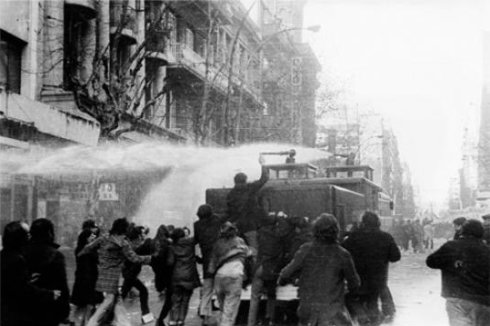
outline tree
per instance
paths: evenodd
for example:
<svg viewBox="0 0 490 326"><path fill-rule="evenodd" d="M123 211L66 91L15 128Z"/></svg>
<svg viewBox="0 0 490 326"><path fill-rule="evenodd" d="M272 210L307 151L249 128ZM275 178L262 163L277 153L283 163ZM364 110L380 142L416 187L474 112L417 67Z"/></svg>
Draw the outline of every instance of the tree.
<svg viewBox="0 0 490 326"><path fill-rule="evenodd" d="M124 33L128 30L134 30L137 23L135 15L139 14L135 8L130 8L128 0L123 0L119 2L110 1L111 18L116 20L117 24L115 31L111 34L111 38L104 48L97 51L93 57L91 72L88 76L83 76L79 72L84 63L83 55L76 57L71 56L71 69L66 69L68 73L67 79L68 83L67 88L72 91L78 108L99 121L101 128L101 138L116 139L124 133L129 131L136 130L140 121L144 118L149 116L151 108L160 104L165 95L170 91L171 85L166 81L156 81L155 75L145 75L145 65L148 59L152 58L153 52L148 46L155 36L164 37L170 32L170 27L166 26L165 15L168 6L162 3L159 7L153 6L152 19L145 19L144 29L145 37L139 43L130 45L124 38ZM163 85L148 98L149 90L158 82ZM99 18L99 29L104 24L108 24ZM144 9L147 16L149 7ZM70 50L65 47L65 51Z"/></svg>

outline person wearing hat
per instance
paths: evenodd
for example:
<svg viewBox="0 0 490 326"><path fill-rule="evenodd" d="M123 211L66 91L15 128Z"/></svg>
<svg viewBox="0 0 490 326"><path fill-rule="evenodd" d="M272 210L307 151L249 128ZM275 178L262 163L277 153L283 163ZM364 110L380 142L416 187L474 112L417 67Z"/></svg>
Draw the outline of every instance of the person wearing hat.
<svg viewBox="0 0 490 326"><path fill-rule="evenodd" d="M470 325L479 326L490 325L490 247L482 242L484 231L483 225L480 221L472 219L465 222L462 227L460 238L446 243L426 258L426 263L429 268L441 270L442 284L442 295L446 300L446 307L450 325Z"/></svg>
<svg viewBox="0 0 490 326"><path fill-rule="evenodd" d="M487 214L482 216L483 221L483 225L484 231L483 240L487 242L485 243L490 246L490 214Z"/></svg>
<svg viewBox="0 0 490 326"><path fill-rule="evenodd" d="M291 262L280 272L278 284L286 284L296 272L300 272L298 293L299 301L298 311L299 325L329 325L333 323L337 325L353 325L344 302L345 280L350 291L356 291L360 284L360 280L349 252L340 246L338 242L339 226L337 219L331 214L324 213L315 219L313 227L314 240L301 246Z"/></svg>

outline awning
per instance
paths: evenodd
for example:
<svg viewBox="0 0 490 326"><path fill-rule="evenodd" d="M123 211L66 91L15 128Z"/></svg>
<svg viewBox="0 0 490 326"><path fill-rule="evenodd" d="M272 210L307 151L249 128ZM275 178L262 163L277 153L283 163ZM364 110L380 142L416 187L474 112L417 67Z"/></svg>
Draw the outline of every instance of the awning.
<svg viewBox="0 0 490 326"><path fill-rule="evenodd" d="M96 146L98 142L100 131L100 125L95 119L84 113L79 111L59 108L40 102L31 100L19 94L2 92L0 95L0 109L3 113L3 116L8 119L10 118L32 124L38 130L43 133L51 135L78 143L91 146Z"/></svg>

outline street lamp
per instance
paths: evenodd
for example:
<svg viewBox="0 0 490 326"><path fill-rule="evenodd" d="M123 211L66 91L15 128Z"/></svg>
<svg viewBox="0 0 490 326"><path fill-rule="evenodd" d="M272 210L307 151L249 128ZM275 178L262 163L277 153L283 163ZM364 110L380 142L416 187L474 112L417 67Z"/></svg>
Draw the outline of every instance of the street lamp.
<svg viewBox="0 0 490 326"><path fill-rule="evenodd" d="M267 35L267 37L261 41L259 45L256 49L255 52L257 52L261 50L263 46L264 46L273 38L280 34L287 33L287 32L305 30L316 33L317 32L321 29L321 25L311 25L313 26L303 27L293 27L280 30L271 34Z"/></svg>

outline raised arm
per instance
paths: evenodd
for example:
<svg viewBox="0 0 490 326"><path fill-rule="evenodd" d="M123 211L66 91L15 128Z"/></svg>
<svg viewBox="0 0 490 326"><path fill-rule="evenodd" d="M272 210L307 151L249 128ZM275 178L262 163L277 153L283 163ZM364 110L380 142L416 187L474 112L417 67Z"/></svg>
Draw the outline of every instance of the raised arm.
<svg viewBox="0 0 490 326"><path fill-rule="evenodd" d="M260 179L249 184L249 187L257 191L264 186L264 185L269 179L269 169L262 165L261 168L262 170Z"/></svg>

